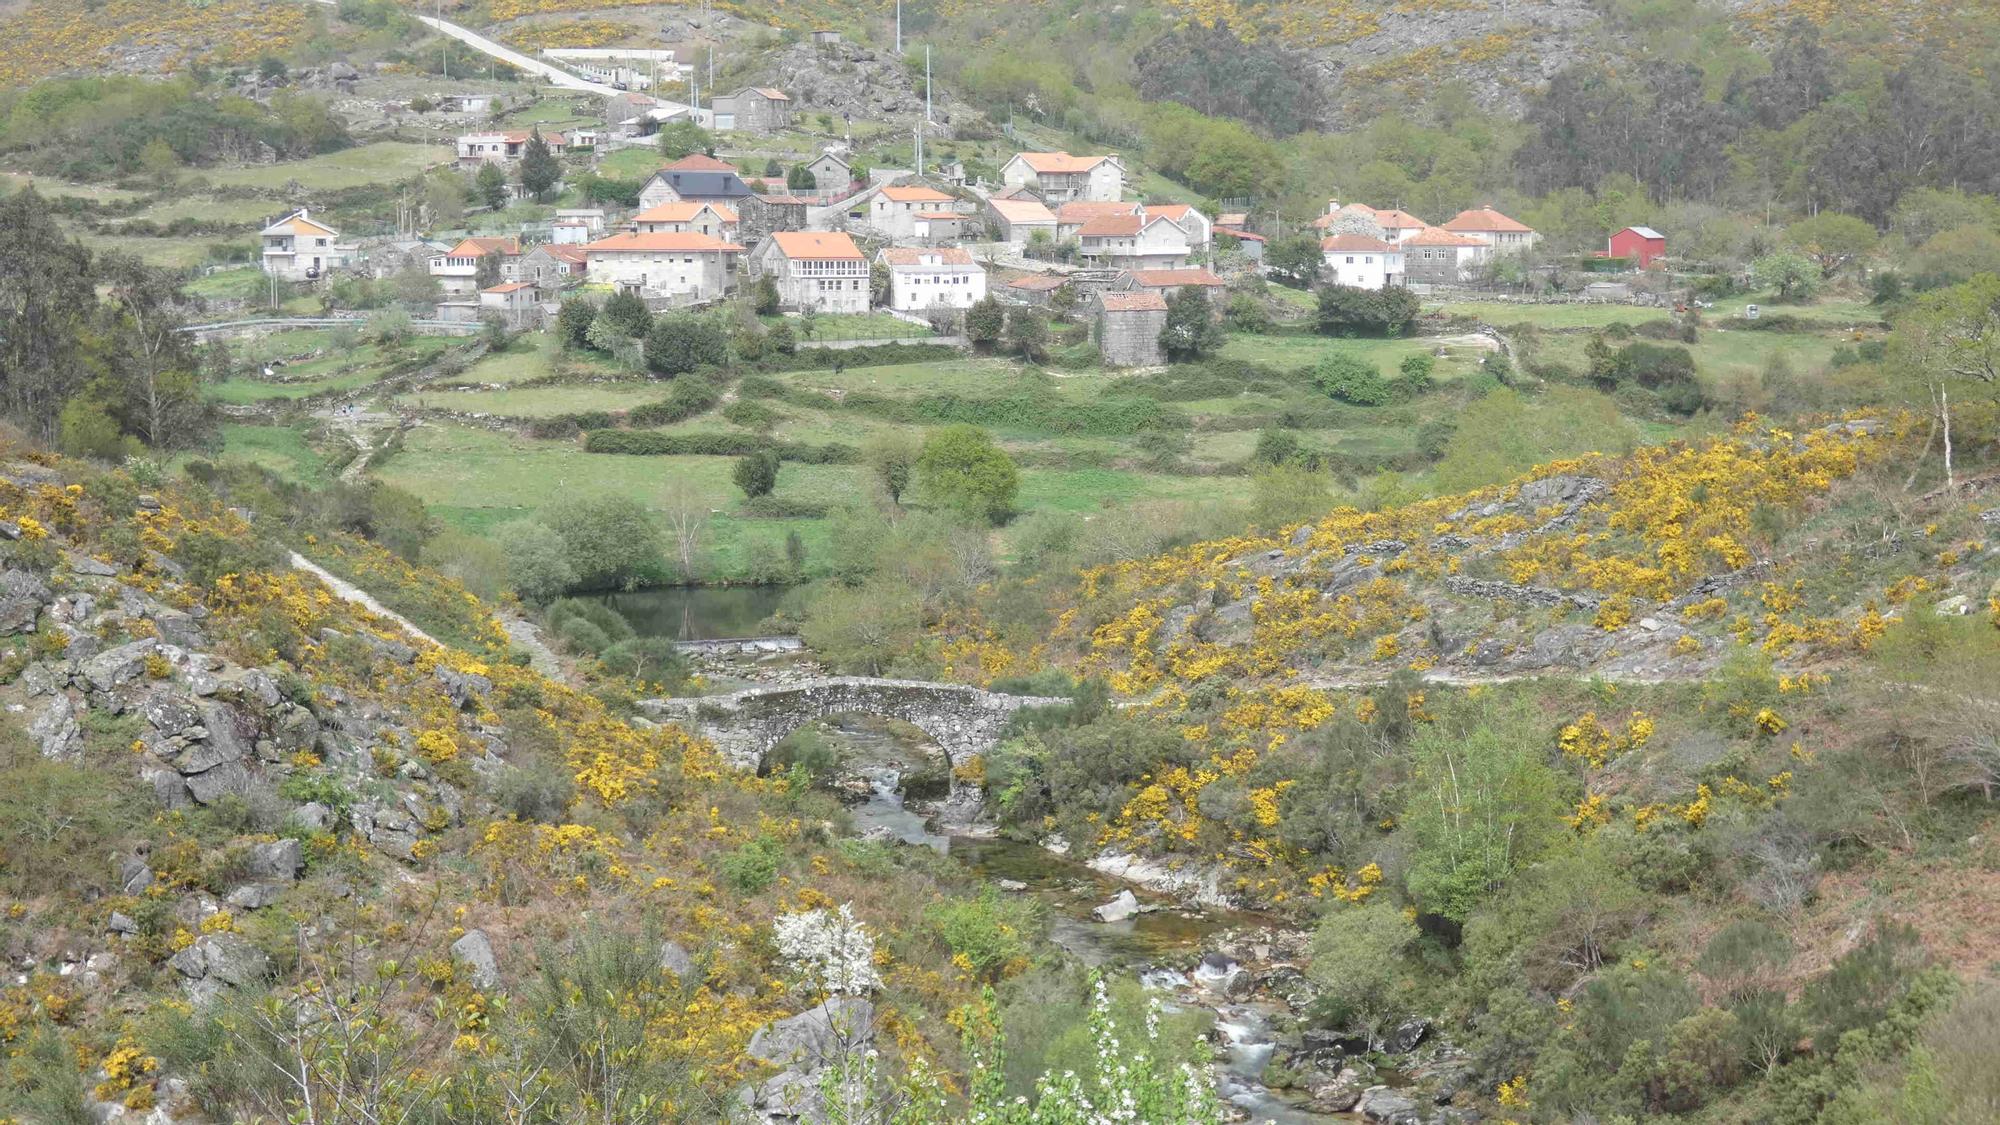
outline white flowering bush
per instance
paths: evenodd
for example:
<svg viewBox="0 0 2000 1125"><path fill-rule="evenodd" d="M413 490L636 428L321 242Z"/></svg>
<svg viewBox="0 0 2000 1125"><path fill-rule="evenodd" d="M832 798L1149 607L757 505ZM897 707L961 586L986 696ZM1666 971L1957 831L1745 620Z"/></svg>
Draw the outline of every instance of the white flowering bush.
<svg viewBox="0 0 2000 1125"><path fill-rule="evenodd" d="M1113 1017L1109 992L1102 977L1093 973L1090 1025L1098 1047L1092 1074L1086 1076L1070 1071L1044 1073L1037 1082L1036 1098L1005 1098L1000 1028L990 1019L990 1001L981 1020L968 1020L966 1050L972 1066L968 1111L963 1120L974 1125L1219 1125L1225 1118L1207 1065L1164 1063L1156 999L1150 999L1144 1037L1136 1050L1126 1050ZM973 1029L983 1021L985 1026L976 1035Z"/></svg>
<svg viewBox="0 0 2000 1125"><path fill-rule="evenodd" d="M842 904L835 913L820 909L778 916L774 921L776 944L780 954L808 986L832 996L864 996L883 986L874 962L874 943L864 924L854 918L850 904Z"/></svg>

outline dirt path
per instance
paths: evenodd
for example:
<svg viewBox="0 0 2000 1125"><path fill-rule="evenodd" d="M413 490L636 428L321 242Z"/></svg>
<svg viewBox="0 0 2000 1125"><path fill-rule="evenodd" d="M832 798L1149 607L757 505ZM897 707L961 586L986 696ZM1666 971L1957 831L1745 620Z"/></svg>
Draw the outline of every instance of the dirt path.
<svg viewBox="0 0 2000 1125"><path fill-rule="evenodd" d="M388 609L364 591L315 564L297 552L292 552L289 557L292 567L315 576L336 595L396 624L413 637L426 643L443 647L441 643L404 617Z"/></svg>

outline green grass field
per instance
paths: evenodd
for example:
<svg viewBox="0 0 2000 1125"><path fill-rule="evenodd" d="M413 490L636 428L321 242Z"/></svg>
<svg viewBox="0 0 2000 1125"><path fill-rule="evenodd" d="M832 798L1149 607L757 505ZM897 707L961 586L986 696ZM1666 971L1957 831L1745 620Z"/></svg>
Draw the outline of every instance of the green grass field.
<svg viewBox="0 0 2000 1125"><path fill-rule="evenodd" d="M668 389L661 383L615 383L523 388L494 391L457 389L425 389L396 397L396 405L408 408L442 409L533 419L587 411L621 411L665 398Z"/></svg>
<svg viewBox="0 0 2000 1125"><path fill-rule="evenodd" d="M266 467L289 479L309 483L319 483L327 478L327 463L323 455L311 446L302 427L226 423L221 427L223 447L219 458L248 461Z"/></svg>
<svg viewBox="0 0 2000 1125"><path fill-rule="evenodd" d="M445 146L381 141L303 160L242 168L210 170L200 173L198 178L218 187L239 187L278 192L294 179L307 187L323 190L336 190L404 179L451 158L451 150Z"/></svg>

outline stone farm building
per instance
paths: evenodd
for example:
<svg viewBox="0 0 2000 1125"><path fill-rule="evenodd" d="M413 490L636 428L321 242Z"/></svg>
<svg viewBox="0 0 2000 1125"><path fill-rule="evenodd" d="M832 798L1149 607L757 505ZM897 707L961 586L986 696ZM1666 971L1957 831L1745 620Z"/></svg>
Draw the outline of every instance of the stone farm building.
<svg viewBox="0 0 2000 1125"><path fill-rule="evenodd" d="M759 248L751 263L754 275L773 277L783 307L795 310L813 310L832 313L867 313L871 300L869 263L851 237L844 232L774 232Z"/></svg>
<svg viewBox="0 0 2000 1125"><path fill-rule="evenodd" d="M1066 276L1058 274L1031 274L1014 279L1006 284L1004 295L1015 302L1040 306L1046 306L1050 304L1056 291L1070 282Z"/></svg>
<svg viewBox="0 0 2000 1125"><path fill-rule="evenodd" d="M710 202L733 206L740 200L754 194L732 165L701 154L694 154L666 166L654 173L642 186L638 199L640 210L647 210L668 202Z"/></svg>
<svg viewBox="0 0 2000 1125"><path fill-rule="evenodd" d="M766 87L746 87L728 95L713 98L711 108L715 130L769 133L788 128L792 120L792 101L783 91Z"/></svg>
<svg viewBox="0 0 2000 1125"><path fill-rule="evenodd" d="M1428 228L1402 242L1407 282L1416 284L1455 285L1469 279L1491 248L1476 238L1437 228Z"/></svg>
<svg viewBox="0 0 2000 1125"><path fill-rule="evenodd" d="M519 266L519 279L533 284L545 294L554 292L583 277L587 269L587 255L582 245L551 244L535 246L522 256Z"/></svg>
<svg viewBox="0 0 2000 1125"><path fill-rule="evenodd" d="M701 233L681 232L677 233L622 233L585 245L588 275L594 284L607 284L645 296L679 298L689 303L720 298L734 287L742 246Z"/></svg>
<svg viewBox="0 0 2000 1125"><path fill-rule="evenodd" d="M987 275L969 251L957 247L912 248L890 247L880 251L877 260L888 267L890 274L890 307L896 311L920 313L935 308L964 309L987 296Z"/></svg>
<svg viewBox="0 0 2000 1125"><path fill-rule="evenodd" d="M744 198L735 205L741 218L738 238L748 243L759 243L774 232L804 230L808 225L808 210L814 201L807 197L779 194L760 194Z"/></svg>
<svg viewBox="0 0 2000 1125"><path fill-rule="evenodd" d="M1104 365L1112 367L1158 366L1165 361L1159 339L1168 319L1166 299L1158 291L1142 290L1137 291L1104 291L1097 295L1096 335Z"/></svg>
<svg viewBox="0 0 2000 1125"><path fill-rule="evenodd" d="M737 238L740 220L738 214L727 205L702 202L671 202L640 212L632 218L635 233L647 234L662 233L700 233L725 241L733 241Z"/></svg>
<svg viewBox="0 0 2000 1125"><path fill-rule="evenodd" d="M853 179L851 163L833 152L824 152L804 166L806 171L813 176L815 190L823 195L839 192L849 186Z"/></svg>
<svg viewBox="0 0 2000 1125"><path fill-rule="evenodd" d="M1212 312L1219 317L1221 313L1228 282L1204 266L1173 269L1141 269L1128 271L1121 287L1132 291L1155 291L1165 298L1170 299L1186 289L1197 289L1207 293Z"/></svg>
<svg viewBox="0 0 2000 1125"><path fill-rule="evenodd" d="M1118 154L1081 158L1064 152L1023 152L1013 157L1000 169L1005 186L1032 188L1046 203L1055 204L1074 200L1115 201L1122 197L1126 171Z"/></svg>
<svg viewBox="0 0 2000 1125"><path fill-rule="evenodd" d="M997 228L1001 241L1020 246L1027 244L1037 231L1043 232L1051 242L1057 238L1057 216L1043 204L1031 199L1011 199L989 198L986 204L991 223Z"/></svg>

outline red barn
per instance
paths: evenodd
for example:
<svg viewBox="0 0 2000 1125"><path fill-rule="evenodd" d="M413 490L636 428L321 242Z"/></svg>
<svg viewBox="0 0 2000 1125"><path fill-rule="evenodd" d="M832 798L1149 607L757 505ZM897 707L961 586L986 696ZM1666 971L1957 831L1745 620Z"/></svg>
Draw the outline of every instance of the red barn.
<svg viewBox="0 0 2000 1125"><path fill-rule="evenodd" d="M1637 268L1646 270L1655 259L1665 256L1666 251L1666 241L1664 236L1651 228L1642 226L1629 226L1611 235L1609 242L1609 258L1629 258L1635 261Z"/></svg>

